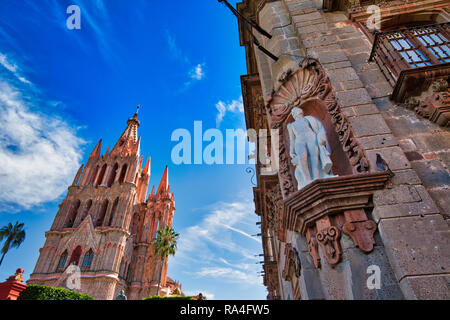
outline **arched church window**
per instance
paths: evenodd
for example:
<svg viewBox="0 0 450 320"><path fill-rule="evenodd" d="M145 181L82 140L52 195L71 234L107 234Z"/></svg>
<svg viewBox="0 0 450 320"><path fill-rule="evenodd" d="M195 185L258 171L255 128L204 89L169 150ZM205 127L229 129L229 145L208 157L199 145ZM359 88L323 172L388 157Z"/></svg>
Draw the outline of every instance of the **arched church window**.
<svg viewBox="0 0 450 320"><path fill-rule="evenodd" d="M65 226L63 227L68 228L72 228L74 224L77 214L81 204L80 200L77 200L72 206L66 219Z"/></svg>
<svg viewBox="0 0 450 320"><path fill-rule="evenodd" d="M85 206L85 209L84 209L81 221L85 221L84 220L89 213L90 209L91 209L93 201L91 200L92 199L88 200Z"/></svg>
<svg viewBox="0 0 450 320"><path fill-rule="evenodd" d="M127 265L127 268L125 280L129 282L132 280L131 277L131 270L129 262Z"/></svg>
<svg viewBox="0 0 450 320"><path fill-rule="evenodd" d="M96 185L101 185L107 168L107 166L108 165L104 164L101 170L98 178L97 181Z"/></svg>
<svg viewBox="0 0 450 320"><path fill-rule="evenodd" d="M96 227L98 227L103 225L103 221L105 217L109 204L109 201L107 200L105 200L102 205L102 206L99 217L98 218L96 222Z"/></svg>
<svg viewBox="0 0 450 320"><path fill-rule="evenodd" d="M123 271L125 262L124 263L124 258L122 258L119 268L119 276L122 277L122 275Z"/></svg>
<svg viewBox="0 0 450 320"><path fill-rule="evenodd" d="M113 205L109 219L108 224L106 225L111 226L112 226L117 209L118 208L119 198L116 198L116 199L113 204Z"/></svg>
<svg viewBox="0 0 450 320"><path fill-rule="evenodd" d="M70 266L72 264L79 265L79 261L82 254L82 250L81 246L77 246L72 253L69 263Z"/></svg>
<svg viewBox="0 0 450 320"><path fill-rule="evenodd" d="M96 177L98 172L99 168L97 165L93 171L90 176L89 181L90 184L94 184L95 180Z"/></svg>
<svg viewBox="0 0 450 320"><path fill-rule="evenodd" d="M125 164L122 166L121 173L119 178L119 182L121 185L124 181L126 176L127 170L127 164Z"/></svg>
<svg viewBox="0 0 450 320"><path fill-rule="evenodd" d="M56 269L56 272L61 272L63 271L68 257L68 253L66 249L61 255Z"/></svg>
<svg viewBox="0 0 450 320"><path fill-rule="evenodd" d="M81 271L87 271L91 268L92 260L93 262L94 253L92 249L90 249L84 256L81 269L83 270Z"/></svg>
<svg viewBox="0 0 450 320"><path fill-rule="evenodd" d="M109 178L108 183L108 187L111 187L113 184L115 180L118 170L119 167L117 163L114 166Z"/></svg>

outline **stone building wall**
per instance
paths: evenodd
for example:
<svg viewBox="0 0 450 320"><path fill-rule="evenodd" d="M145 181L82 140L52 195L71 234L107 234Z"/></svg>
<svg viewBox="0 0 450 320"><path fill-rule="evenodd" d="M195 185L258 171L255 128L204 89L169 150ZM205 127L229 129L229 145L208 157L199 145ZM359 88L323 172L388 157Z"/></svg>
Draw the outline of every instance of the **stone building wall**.
<svg viewBox="0 0 450 320"><path fill-rule="evenodd" d="M305 56L315 58L325 70L341 110L346 116L357 140L369 162L370 172L377 172L376 154L381 155L395 175L384 190L375 191L372 200L373 209L367 214L377 225L374 250L368 254L361 252L347 235L343 234L341 239L342 257L340 264L333 267L323 263L320 269L313 265L306 238L298 233L288 232L287 241L274 240L280 252L277 258L282 299L292 298L294 294L281 274L281 270L285 264L284 249L289 242L298 250L302 267L300 280L301 298L309 299L449 299L448 287L450 262L449 226L447 220L449 213L449 182L448 157L450 149L450 131L418 116L402 104L396 104L389 99L393 89L380 70L377 64L368 62L373 43L349 18L347 12L323 12L321 3L305 0L259 1L258 6L251 1L244 1L239 8L249 16L252 12L260 25L272 35L272 40L258 35L261 44L278 57L301 61ZM276 88L276 81L280 75L277 63L251 44L246 43L246 50L253 50L258 70L249 70L259 74L264 99L267 104ZM378 265L382 273L382 290L369 290L366 285L367 267L373 264ZM326 261L321 252L321 261Z"/></svg>

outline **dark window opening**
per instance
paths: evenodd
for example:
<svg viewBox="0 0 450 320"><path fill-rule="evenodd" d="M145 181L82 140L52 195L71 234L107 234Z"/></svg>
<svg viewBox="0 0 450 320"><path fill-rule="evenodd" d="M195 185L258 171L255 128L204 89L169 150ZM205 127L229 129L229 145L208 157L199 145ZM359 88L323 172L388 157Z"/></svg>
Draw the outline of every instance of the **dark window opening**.
<svg viewBox="0 0 450 320"><path fill-rule="evenodd" d="M125 164L122 166L121 173L119 178L119 182L121 185L124 181L126 176L127 170L127 164Z"/></svg>
<svg viewBox="0 0 450 320"><path fill-rule="evenodd" d="M56 272L62 272L64 269L68 256L68 253L66 249L60 257L56 270Z"/></svg>
<svg viewBox="0 0 450 320"><path fill-rule="evenodd" d="M109 178L108 185L108 187L111 187L113 184L115 180L118 170L118 166L117 162L114 166Z"/></svg>
<svg viewBox="0 0 450 320"><path fill-rule="evenodd" d="M82 254L82 250L81 246L77 246L74 250L71 256L71 258L69 262L69 265L73 264L75 265L79 265L79 261Z"/></svg>
<svg viewBox="0 0 450 320"><path fill-rule="evenodd" d="M101 185L106 171L107 167L106 163L102 168L98 178L97 181L96 185Z"/></svg>
<svg viewBox="0 0 450 320"><path fill-rule="evenodd" d="M85 255L83 259L82 265L81 269L83 270L81 271L87 271L91 268L92 260L93 262L94 253L92 249L90 249Z"/></svg>
<svg viewBox="0 0 450 320"><path fill-rule="evenodd" d="M108 200L105 200L102 205L102 206L99 217L98 218L96 222L96 227L102 226L103 225L103 221L104 219L108 208L109 202Z"/></svg>

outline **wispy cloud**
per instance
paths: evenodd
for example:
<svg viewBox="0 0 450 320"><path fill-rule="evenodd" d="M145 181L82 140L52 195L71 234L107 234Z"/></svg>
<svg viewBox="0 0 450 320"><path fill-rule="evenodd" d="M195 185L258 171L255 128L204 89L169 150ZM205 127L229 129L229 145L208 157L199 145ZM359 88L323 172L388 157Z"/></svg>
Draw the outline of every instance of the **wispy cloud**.
<svg viewBox="0 0 450 320"><path fill-rule="evenodd" d="M219 127L227 113L227 112L238 113L243 113L244 111L243 99L242 96L237 100L233 100L232 102L228 103L221 101L220 101L216 104L216 108L218 112L216 116L216 123L217 127Z"/></svg>
<svg viewBox="0 0 450 320"><path fill-rule="evenodd" d="M8 62L6 56L2 55L2 64L9 72L13 73L19 81L15 80L0 70L0 133L0 211L26 209L57 199L65 191L79 166L82 155L80 149L84 141L76 135L76 129L72 128L68 123L56 116L41 113L37 110L42 100L35 96L35 90L30 86L25 84L21 78L26 79L16 73L21 69L16 64Z"/></svg>
<svg viewBox="0 0 450 320"><path fill-rule="evenodd" d="M176 40L175 36L170 33L169 30L166 30L166 37L169 50L170 54L171 54L172 58L186 64L190 64L190 60L189 59L179 47Z"/></svg>
<svg viewBox="0 0 450 320"><path fill-rule="evenodd" d="M184 67L190 67L186 73L186 79L182 87L179 91L183 92L190 88L193 84L204 79L206 75L205 69L206 63L199 63L192 66L192 64L188 56L179 46L174 35L167 30L166 31L166 37L167 43L171 57L177 61L184 65Z"/></svg>
<svg viewBox="0 0 450 320"><path fill-rule="evenodd" d="M259 282L258 276L249 272L245 272L231 268L210 267L206 267L195 273L196 276L201 277L205 277L209 278L225 280L232 283L242 283L242 282L250 284L255 284L255 282Z"/></svg>
<svg viewBox="0 0 450 320"><path fill-rule="evenodd" d="M11 61L8 58L5 54L1 53L0 54L0 65L1 65L17 78L20 81L26 84L31 84L31 82L24 77L19 73L17 64Z"/></svg>
<svg viewBox="0 0 450 320"><path fill-rule="evenodd" d="M204 68L204 64L199 64L192 69L191 69L190 73L191 79L197 80L201 80L205 77L205 73L203 69Z"/></svg>
<svg viewBox="0 0 450 320"><path fill-rule="evenodd" d="M229 283L239 282L244 285L261 285L261 280L257 273L261 269L256 263L257 259L254 254L260 252L261 240L250 235L255 231L255 223L252 231L250 222L253 218L254 212L254 205L249 199L230 203L219 202L211 206L209 211L198 224L181 231L178 251L173 262L181 264L202 262L202 268L194 272L185 271L191 276L201 278L212 278Z"/></svg>

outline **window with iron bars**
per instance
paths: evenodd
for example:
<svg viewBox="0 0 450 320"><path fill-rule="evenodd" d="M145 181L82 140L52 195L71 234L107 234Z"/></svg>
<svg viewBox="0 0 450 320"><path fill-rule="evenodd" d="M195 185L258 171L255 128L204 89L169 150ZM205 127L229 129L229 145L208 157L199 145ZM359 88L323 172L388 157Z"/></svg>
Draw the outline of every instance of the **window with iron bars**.
<svg viewBox="0 0 450 320"><path fill-rule="evenodd" d="M450 63L450 42L449 27L450 23L413 27L378 33L376 34L372 52L369 61L376 61L382 71L391 84L395 86L400 74L409 70L423 68L424 70L428 68Z"/></svg>

